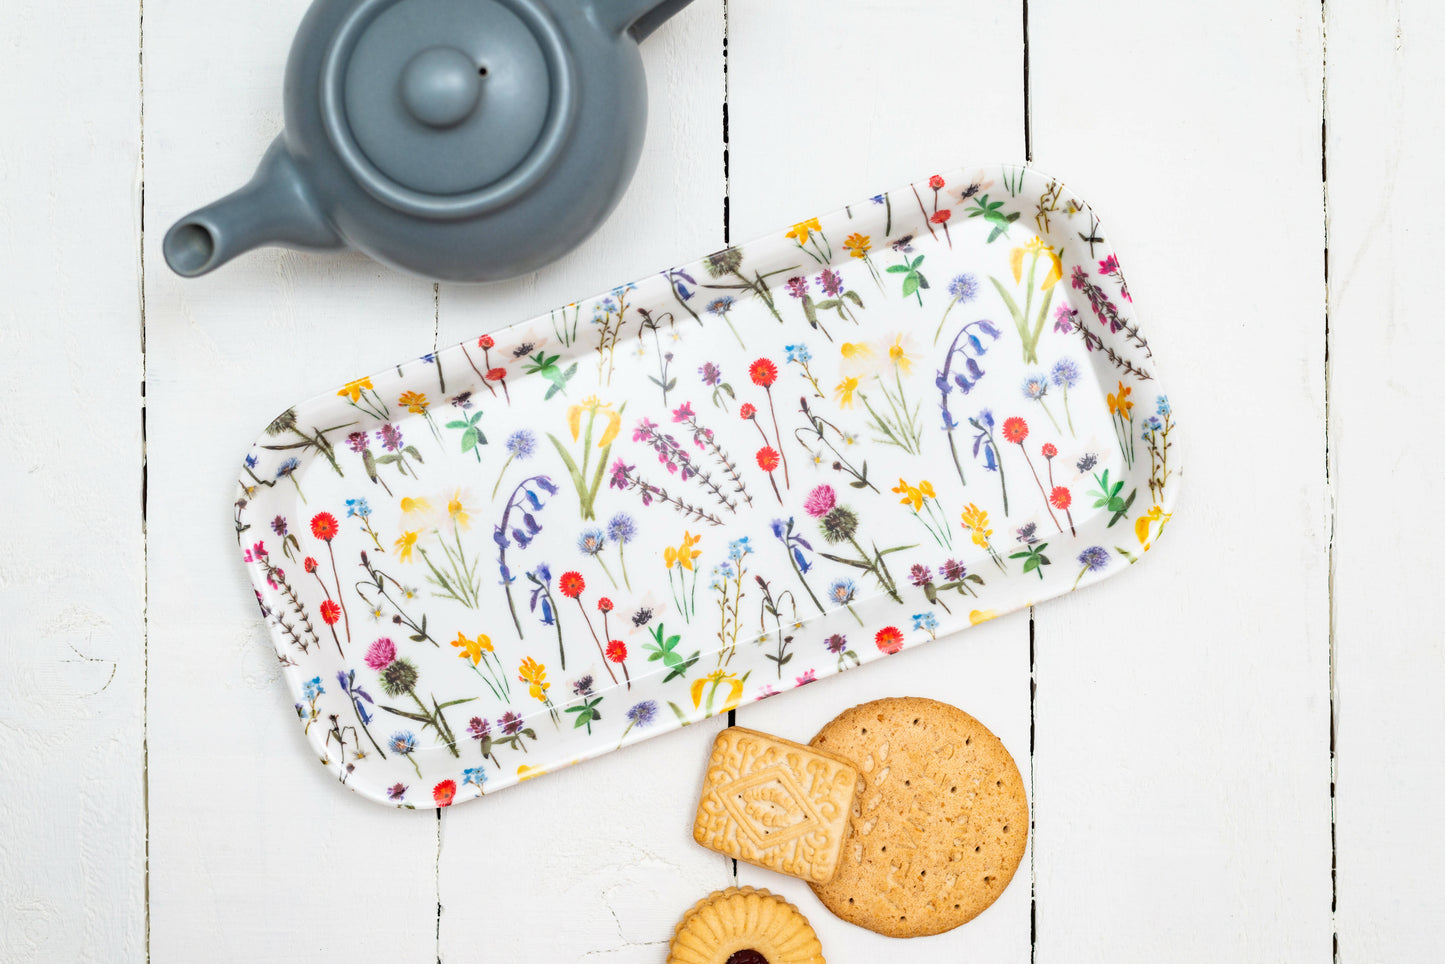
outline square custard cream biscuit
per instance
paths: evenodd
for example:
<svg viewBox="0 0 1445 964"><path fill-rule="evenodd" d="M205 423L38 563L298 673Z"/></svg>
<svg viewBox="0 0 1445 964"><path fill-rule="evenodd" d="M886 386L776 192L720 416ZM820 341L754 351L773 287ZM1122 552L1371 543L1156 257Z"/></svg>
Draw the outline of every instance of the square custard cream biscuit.
<svg viewBox="0 0 1445 964"><path fill-rule="evenodd" d="M770 735L738 727L723 729L713 745L692 835L699 844L739 860L815 883L827 883L835 874L848 830L848 820L862 780L854 766L844 758Z"/></svg>

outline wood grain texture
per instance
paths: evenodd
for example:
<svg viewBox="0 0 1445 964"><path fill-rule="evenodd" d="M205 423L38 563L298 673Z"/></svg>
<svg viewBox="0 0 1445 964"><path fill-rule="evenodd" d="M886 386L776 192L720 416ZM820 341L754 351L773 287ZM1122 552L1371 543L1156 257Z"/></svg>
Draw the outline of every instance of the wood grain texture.
<svg viewBox="0 0 1445 964"><path fill-rule="evenodd" d="M271 248L244 256L214 275L188 282L169 273L159 251L163 231L173 220L241 184L281 126L281 79L290 36L307 5L305 0L274 0L233 8L155 0L146 5L146 282L149 377L150 797L152 959L156 961L434 959L438 821L431 813L393 812L341 789L313 756L295 720L273 648L239 561L233 518L234 483L250 444L276 413L310 395L430 349L434 326L432 285L401 277L357 255L304 255ZM243 539L279 548L271 531L251 531ZM367 479L359 476L357 495L370 495Z"/></svg>
<svg viewBox="0 0 1445 964"><path fill-rule="evenodd" d="M136 11L124 4L93 11L84 3L17 0L0 5L0 34L8 38L0 66L0 280L0 383L6 388L0 422L7 453L0 460L0 500L5 516L0 549L0 731L6 750L0 773L0 960L27 961L136 959L144 954L143 691L144 687L140 317L137 290L138 167L140 138Z"/></svg>
<svg viewBox="0 0 1445 964"><path fill-rule="evenodd" d="M1324 475L1324 333L1320 162L1321 60L1320 6L1313 2L1232 2L1190 12L1135 0L1079 5L1037 0L1030 3L1033 146L1037 166L1059 174L1097 208L1119 255L1180 419L1185 473L1179 512L1144 565L1052 606L1038 608L1035 785L1038 953L1041 961L1326 960L1330 952L1330 856L1327 580L1328 511Z"/></svg>
<svg viewBox="0 0 1445 964"><path fill-rule="evenodd" d="M1443 463L1436 440L1441 422L1428 397L1445 344L1436 306L1436 269L1429 242L1438 232L1432 214L1445 199L1438 170L1445 137L1440 121L1440 97L1445 81L1439 50L1445 41L1445 10L1424 2L1329 5L1327 74L1331 405L1330 454L1336 514L1333 586L1336 669L1336 789L1339 961L1426 960L1439 957L1445 930L1437 905L1445 862L1445 840L1438 831L1439 801L1445 789L1445 700L1445 643L1430 604L1439 597L1435 548L1445 533L1432 494Z"/></svg>
<svg viewBox="0 0 1445 964"><path fill-rule="evenodd" d="M959 165L1023 159L1022 16L1019 4L900 2L883 6L866 0L813 0L775 4L736 0L729 4L729 90L732 239L738 242ZM882 696L925 696L960 706L1001 736L1028 781L1029 725L1029 616L1022 612L824 681L772 700L738 709L737 723L805 743L839 711ZM905 958L912 964L955 964L958 960L1029 961L1030 950L1028 855L1024 865L998 902L968 926L947 934L910 940L905 945L834 918L804 883L739 863L738 881L780 893L802 910L816 930L831 961Z"/></svg>

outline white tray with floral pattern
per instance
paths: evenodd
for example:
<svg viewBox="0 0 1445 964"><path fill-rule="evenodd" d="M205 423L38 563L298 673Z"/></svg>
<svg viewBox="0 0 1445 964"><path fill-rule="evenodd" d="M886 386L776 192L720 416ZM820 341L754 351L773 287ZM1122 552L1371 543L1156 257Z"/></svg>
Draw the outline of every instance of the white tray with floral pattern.
<svg viewBox="0 0 1445 964"><path fill-rule="evenodd" d="M385 804L425 807L465 800L863 664L1105 578L1142 558L1168 524L1179 481L1172 414L1116 257L1091 209L1054 179L1028 168L997 166L949 172L342 386L276 417L245 459L234 517L240 546L309 741L341 783Z"/></svg>

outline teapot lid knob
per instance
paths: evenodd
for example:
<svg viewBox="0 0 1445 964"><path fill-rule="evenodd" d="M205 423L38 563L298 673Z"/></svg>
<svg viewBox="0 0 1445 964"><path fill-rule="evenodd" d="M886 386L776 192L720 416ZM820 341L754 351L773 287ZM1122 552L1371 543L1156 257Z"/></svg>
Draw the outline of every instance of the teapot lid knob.
<svg viewBox="0 0 1445 964"><path fill-rule="evenodd" d="M488 69L485 65L478 66L467 53L451 46L433 46L425 49L413 56L403 69L399 83L399 93L403 104L412 117L429 127L448 128L461 123L476 109Z"/></svg>
<svg viewBox="0 0 1445 964"><path fill-rule="evenodd" d="M361 0L334 37L323 68L323 120L334 144L368 191L396 206L435 216L466 216L501 202L550 164L550 156L561 144L575 108L575 85L569 53L549 15L533 0Z"/></svg>

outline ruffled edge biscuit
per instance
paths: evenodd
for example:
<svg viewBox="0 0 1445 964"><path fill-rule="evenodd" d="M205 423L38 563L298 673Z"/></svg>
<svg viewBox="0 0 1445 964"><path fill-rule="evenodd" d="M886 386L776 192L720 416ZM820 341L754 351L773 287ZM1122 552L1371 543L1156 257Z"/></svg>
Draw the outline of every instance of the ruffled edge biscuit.
<svg viewBox="0 0 1445 964"><path fill-rule="evenodd" d="M792 904L766 890L749 887L731 887L711 894L695 903L676 925L666 964L725 964L735 952L751 949L763 955L770 964L826 964L819 940L805 916Z"/></svg>

